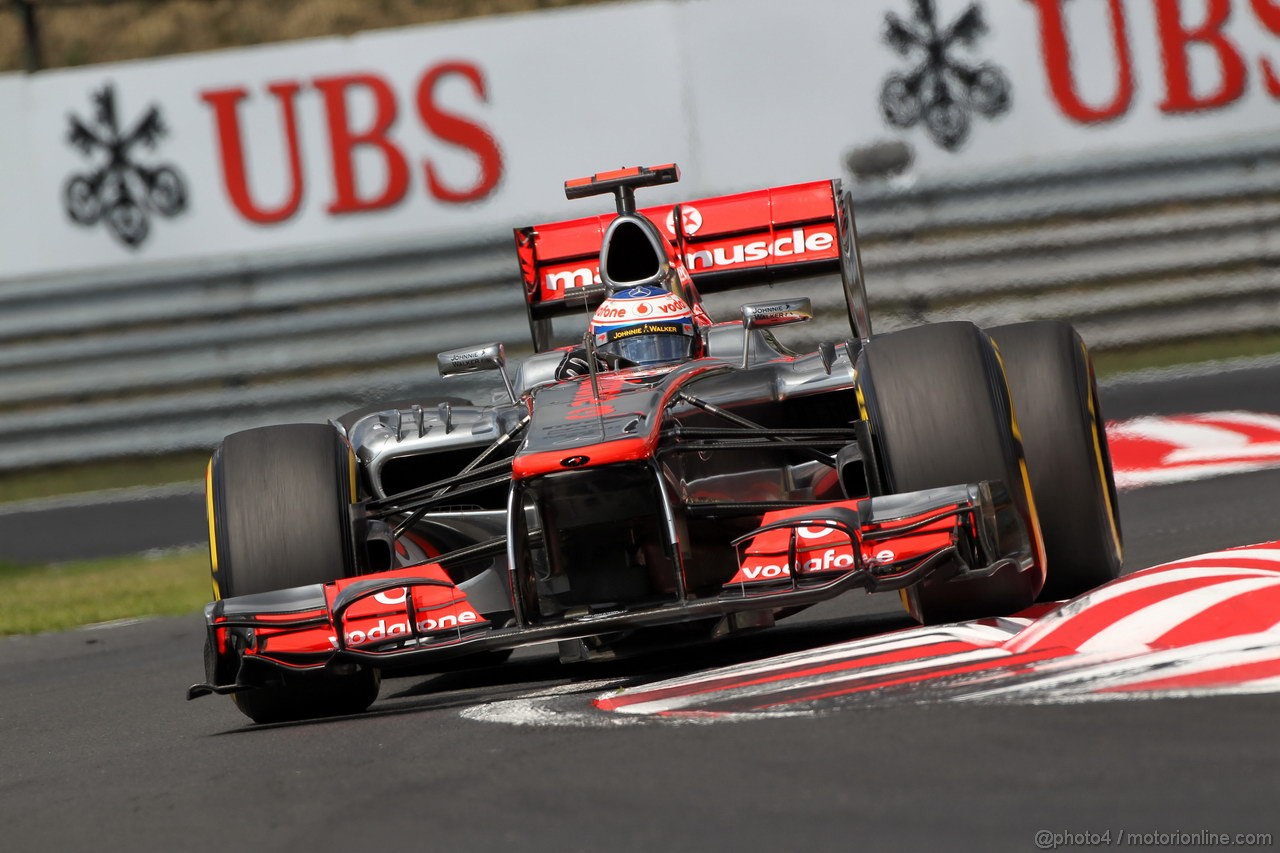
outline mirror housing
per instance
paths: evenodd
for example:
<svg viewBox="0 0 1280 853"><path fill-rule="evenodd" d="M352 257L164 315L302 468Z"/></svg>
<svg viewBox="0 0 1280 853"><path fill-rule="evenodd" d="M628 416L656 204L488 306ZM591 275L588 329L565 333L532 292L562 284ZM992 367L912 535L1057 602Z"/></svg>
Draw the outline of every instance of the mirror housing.
<svg viewBox="0 0 1280 853"><path fill-rule="evenodd" d="M741 308L743 321L743 350L742 367L747 367L750 363L750 350L751 332L756 329L767 329L811 320L813 316L811 300L807 297L779 299L743 304Z"/></svg>
<svg viewBox="0 0 1280 853"><path fill-rule="evenodd" d="M446 378L453 376L471 374L496 370L501 374L506 389L512 403L516 402L516 395L505 370L505 349L502 343L494 342L486 344L447 351L437 354L438 369L441 377Z"/></svg>
<svg viewBox="0 0 1280 853"><path fill-rule="evenodd" d="M748 330L760 328L768 328L808 321L813 318L811 299L803 298L777 299L741 305L744 328Z"/></svg>

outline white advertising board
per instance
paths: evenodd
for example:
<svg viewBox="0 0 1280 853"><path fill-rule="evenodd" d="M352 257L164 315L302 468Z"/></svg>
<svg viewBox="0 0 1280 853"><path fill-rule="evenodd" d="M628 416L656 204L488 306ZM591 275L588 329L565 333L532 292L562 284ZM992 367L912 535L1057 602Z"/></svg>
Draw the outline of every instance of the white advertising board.
<svg viewBox="0 0 1280 853"><path fill-rule="evenodd" d="M568 204L559 189L562 180L624 165L680 162L686 181L646 196L652 202L841 175L847 151L883 140L905 140L915 150L914 175L958 175L1123 150L1148 149L1280 130L1280 0L706 0L653 0L512 16L146 61L0 77L0 280L216 257L253 258L266 251L458 238L546 218L598 212L608 202Z"/></svg>
<svg viewBox="0 0 1280 853"><path fill-rule="evenodd" d="M746 175L772 182L804 179L842 169L848 150L882 140L905 140L914 148L916 174L956 176L1120 151L1158 148L1280 130L1280 0L856 0L723 1L687 3L681 22L685 55L706 60L686 67L704 179L716 186L741 182Z"/></svg>
<svg viewBox="0 0 1280 853"><path fill-rule="evenodd" d="M612 72L620 57L615 40L603 34L616 25L635 33L669 31L674 8L646 2L615 10L550 13L371 34L6 78L0 81L0 106L4 111L4 231L0 238L0 279L145 261L153 262L480 232L555 208L565 175L589 174L604 164L645 162L657 152L672 160L689 159L689 137L685 127L676 42L655 39L643 68Z"/></svg>

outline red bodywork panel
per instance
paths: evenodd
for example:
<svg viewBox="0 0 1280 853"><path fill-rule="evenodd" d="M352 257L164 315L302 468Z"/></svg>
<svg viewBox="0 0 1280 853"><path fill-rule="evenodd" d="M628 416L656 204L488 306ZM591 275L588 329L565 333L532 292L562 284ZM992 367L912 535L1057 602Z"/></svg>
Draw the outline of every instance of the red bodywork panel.
<svg viewBox="0 0 1280 853"><path fill-rule="evenodd" d="M849 571L859 565L888 566L898 563L912 562L954 544L957 521L954 516L944 516L888 539L870 540L855 535L853 542L847 533L833 525L800 526L766 531L755 536L742 548L738 572L726 587L791 580L794 572L791 563L792 529L796 538L794 575L799 578L814 577ZM823 509L842 508L857 513L862 499L818 506L767 512L761 522L761 528L789 519L801 519ZM886 524L867 524L859 533L866 534L913 526L934 512Z"/></svg>
<svg viewBox="0 0 1280 853"><path fill-rule="evenodd" d="M833 181L819 181L639 210L673 245L679 264L702 292L767 280L788 268L804 266L805 274L839 270L840 254L837 235L837 202ZM613 212L590 217L517 229L516 236L521 273L531 314L536 318L562 314L567 292L600 284L599 258L604 232L617 215ZM674 211L680 208L680 228L675 228Z"/></svg>
<svg viewBox="0 0 1280 853"><path fill-rule="evenodd" d="M488 621L472 607L463 593L451 583L445 571L433 562L364 576L344 579L324 585L325 607L282 614L266 613L254 615L256 644L246 651L246 656L262 657L287 665L298 665L298 656L320 655L326 657L340 649L356 650L412 636L415 630L425 641L456 640L468 632L490 627ZM355 599L342 613L340 638L335 613L340 596L352 586L372 582L393 582L399 578L432 580L440 584L392 587ZM218 647L225 650L225 642L220 642Z"/></svg>

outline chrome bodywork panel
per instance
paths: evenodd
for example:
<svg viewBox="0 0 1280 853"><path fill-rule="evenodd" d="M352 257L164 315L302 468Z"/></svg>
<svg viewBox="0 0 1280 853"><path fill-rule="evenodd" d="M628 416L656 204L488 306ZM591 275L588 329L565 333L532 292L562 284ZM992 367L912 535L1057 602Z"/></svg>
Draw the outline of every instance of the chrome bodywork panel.
<svg viewBox="0 0 1280 853"><path fill-rule="evenodd" d="M856 380L855 350L845 341L814 353L797 356L785 352L765 330L752 330L754 362L747 368L740 367L744 330L739 322L713 326L707 333L708 356L703 362L722 362L735 368L691 383L699 397L717 405L736 406L775 403L802 397L851 390ZM391 460L473 448L478 454L527 413L524 405L460 406L443 405L386 410L367 415L352 425L348 436L374 496L387 498L382 471ZM564 354L554 352L532 355L521 365L516 382L517 393L528 394L555 382L555 372Z"/></svg>
<svg viewBox="0 0 1280 853"><path fill-rule="evenodd" d="M364 471L371 491L379 498L388 497L383 485L383 469L391 460L412 456L426 455L448 451L473 449L478 453L498 438L525 414L524 406L512 405L488 407L442 405L430 408L390 409L370 414L356 422L349 431L349 440Z"/></svg>

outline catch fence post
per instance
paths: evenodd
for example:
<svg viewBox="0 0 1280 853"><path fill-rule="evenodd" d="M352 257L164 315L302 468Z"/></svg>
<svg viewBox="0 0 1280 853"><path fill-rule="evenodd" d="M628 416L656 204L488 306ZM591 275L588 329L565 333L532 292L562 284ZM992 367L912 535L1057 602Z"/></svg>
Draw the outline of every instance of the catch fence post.
<svg viewBox="0 0 1280 853"><path fill-rule="evenodd" d="M24 60L25 70L30 73L40 70L43 64L41 55L37 15L36 9L31 0L14 0L15 8L21 20L24 43Z"/></svg>

